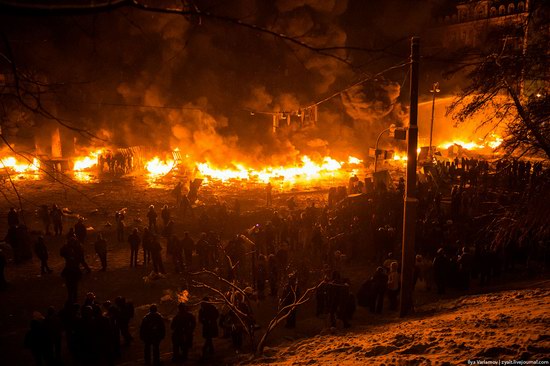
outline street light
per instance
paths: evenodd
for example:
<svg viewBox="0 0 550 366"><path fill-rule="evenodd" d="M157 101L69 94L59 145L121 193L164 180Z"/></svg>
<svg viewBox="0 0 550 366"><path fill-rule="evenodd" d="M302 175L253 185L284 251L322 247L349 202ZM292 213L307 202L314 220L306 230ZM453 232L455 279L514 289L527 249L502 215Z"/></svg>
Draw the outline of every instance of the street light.
<svg viewBox="0 0 550 366"><path fill-rule="evenodd" d="M429 147L429 151L430 163L433 162L433 151L432 144L433 130L434 120L435 104L435 100L436 94L440 92L439 86L439 82L434 82L430 91L433 95L432 106L432 112L431 121L430 132Z"/></svg>
<svg viewBox="0 0 550 366"><path fill-rule="evenodd" d="M390 127L389 127L381 132L378 136L376 141L375 150L375 157L374 168L374 172L375 174L377 169L378 153L378 147L379 141L381 137L385 132L389 131L393 132L397 129L396 128L395 124L391 124Z"/></svg>

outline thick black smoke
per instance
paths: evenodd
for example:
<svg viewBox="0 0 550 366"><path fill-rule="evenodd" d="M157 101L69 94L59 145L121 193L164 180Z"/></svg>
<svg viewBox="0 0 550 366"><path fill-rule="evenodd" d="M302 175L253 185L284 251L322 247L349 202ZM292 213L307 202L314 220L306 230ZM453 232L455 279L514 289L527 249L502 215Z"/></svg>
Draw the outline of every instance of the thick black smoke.
<svg viewBox="0 0 550 366"><path fill-rule="evenodd" d="M109 139L114 146L144 145L154 151L167 151L176 147L198 160L208 160L220 163L243 160L253 163L289 163L300 154L364 155L380 128L402 121L404 114L399 83L404 71L400 70L381 79L360 85L319 106L319 124L302 129L288 129L272 134L270 112L296 111L348 86L358 78L357 71L344 63L272 36L253 31L235 24L205 17L188 18L177 15L157 14L129 8L88 15L39 16L3 15L1 19L18 63L47 77L50 82L64 82L64 87L48 101L58 115L76 126L84 127ZM204 0L195 2L198 8L217 14L238 18L296 38L315 47L357 45L371 48L404 37L423 21L429 10L416 7L402 22L394 12L412 1L314 0L279 0L275 1L245 0L226 2ZM362 64L360 72L374 72L398 62L395 56L342 49L333 53L356 64L377 58L369 64ZM100 144L75 135L78 145Z"/></svg>

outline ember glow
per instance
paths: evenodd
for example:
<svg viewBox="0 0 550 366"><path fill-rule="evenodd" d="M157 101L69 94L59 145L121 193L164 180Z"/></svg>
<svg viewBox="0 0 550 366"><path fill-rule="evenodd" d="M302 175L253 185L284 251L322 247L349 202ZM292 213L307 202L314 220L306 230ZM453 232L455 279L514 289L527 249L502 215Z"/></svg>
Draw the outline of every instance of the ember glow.
<svg viewBox="0 0 550 366"><path fill-rule="evenodd" d="M19 161L14 157L8 156L10 157L6 157L0 158L0 161L3 167L11 170L17 173L35 173L39 171L40 165L39 160L34 157L32 163Z"/></svg>
<svg viewBox="0 0 550 366"><path fill-rule="evenodd" d="M327 156L320 161L316 162L307 156L303 156L300 162L294 166L266 167L262 169L255 169L248 167L241 163L234 163L232 167L220 169L214 167L208 163L200 163L196 165L201 175L209 179L225 181L234 179L260 182L265 183L275 180L283 181L291 184L321 180L326 179L347 179L353 172L354 168L356 172L357 165L363 164L361 159L351 156L346 161L339 161L333 158Z"/></svg>
<svg viewBox="0 0 550 366"><path fill-rule="evenodd" d="M162 161L159 157L155 157L146 163L145 167L151 177L158 177L163 176L169 173L175 166L175 161L170 159Z"/></svg>

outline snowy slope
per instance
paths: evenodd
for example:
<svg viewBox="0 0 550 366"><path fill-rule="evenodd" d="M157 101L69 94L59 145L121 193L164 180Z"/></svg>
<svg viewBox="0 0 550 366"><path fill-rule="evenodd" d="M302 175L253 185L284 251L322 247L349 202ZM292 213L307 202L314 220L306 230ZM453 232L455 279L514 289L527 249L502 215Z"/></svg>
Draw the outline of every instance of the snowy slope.
<svg viewBox="0 0 550 366"><path fill-rule="evenodd" d="M546 283L535 289L507 291L489 294L470 296L435 304L419 309L414 317L401 322L396 321L381 325L358 327L348 332L339 330L337 334L321 335L285 344L279 347L267 349L263 358L254 362L260 364L283 365L445 365L464 365L471 361L527 360L550 361L550 290Z"/></svg>

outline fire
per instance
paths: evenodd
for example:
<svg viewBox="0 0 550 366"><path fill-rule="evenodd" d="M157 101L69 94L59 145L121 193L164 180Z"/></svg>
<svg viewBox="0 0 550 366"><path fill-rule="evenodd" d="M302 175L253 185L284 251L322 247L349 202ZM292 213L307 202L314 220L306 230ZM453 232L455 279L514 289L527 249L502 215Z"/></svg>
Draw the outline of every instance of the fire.
<svg viewBox="0 0 550 366"><path fill-rule="evenodd" d="M472 141L459 140L455 140L443 143L439 147L443 149L447 149L452 146L457 145L468 150L473 150L494 149L498 148L502 144L503 140L501 137L495 134L492 134L484 139L479 139L479 143Z"/></svg>
<svg viewBox="0 0 550 366"><path fill-rule="evenodd" d="M395 161L401 161L406 162L408 159L407 153L402 153L394 152L393 159Z"/></svg>
<svg viewBox="0 0 550 366"><path fill-rule="evenodd" d="M189 301L189 297L190 295L188 290L183 290L182 292L176 293L178 303L186 303Z"/></svg>
<svg viewBox="0 0 550 366"><path fill-rule="evenodd" d="M488 144L487 144L490 148L495 149L499 147L502 143L503 142L503 138L499 137L500 136L495 136L495 139L492 141L488 142Z"/></svg>
<svg viewBox="0 0 550 366"><path fill-rule="evenodd" d="M98 164L98 157L102 154L102 150L98 150L94 152L91 152L88 156L77 158L74 160L74 164L73 169L75 172L80 172L84 170L90 169Z"/></svg>
<svg viewBox="0 0 550 366"><path fill-rule="evenodd" d="M346 162L340 161L330 157L324 157L320 162L316 162L307 156L303 156L300 163L295 166L288 166L268 167L258 170L248 167L241 163L234 163L231 168L218 169L207 163L198 163L197 168L202 175L210 179L225 181L233 179L244 180L251 180L266 183L272 180L282 180L288 183L306 182L316 180L330 178L345 178L345 171L341 171L344 166L357 165L363 163L360 159L350 156Z"/></svg>
<svg viewBox="0 0 550 366"><path fill-rule="evenodd" d="M175 161L170 159L163 161L158 157L154 157L152 160L148 161L145 165L146 170L149 172L149 175L154 177L163 176L169 173L175 166Z"/></svg>
<svg viewBox="0 0 550 366"><path fill-rule="evenodd" d="M234 169L217 169L213 168L207 163L200 163L196 166L203 176L204 176L223 181L226 181L232 179L237 179L246 180L250 179L250 174L248 169L241 165L237 164Z"/></svg>
<svg viewBox="0 0 550 366"><path fill-rule="evenodd" d="M27 162L25 163L20 162L15 158L10 156L8 157L0 158L0 162L4 168L8 168L12 170L17 173L34 173L39 171L40 165L39 160L34 157L32 163Z"/></svg>

